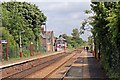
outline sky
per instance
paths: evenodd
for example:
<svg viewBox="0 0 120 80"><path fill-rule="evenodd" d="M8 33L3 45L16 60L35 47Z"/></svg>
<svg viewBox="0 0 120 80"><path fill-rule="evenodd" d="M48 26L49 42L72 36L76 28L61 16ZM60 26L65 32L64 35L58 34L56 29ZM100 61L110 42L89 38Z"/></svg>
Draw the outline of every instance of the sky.
<svg viewBox="0 0 120 80"><path fill-rule="evenodd" d="M63 0L65 1L61 0L25 0L26 1L24 2L29 2L33 4L36 4L41 11L45 14L46 17L47 15L47 20L46 24L48 32L49 31L54 31L54 35L57 37L62 34L72 35L71 34L73 29L76 28L80 29L81 23L84 19L87 19L90 15L85 14L84 12L85 10L89 10L90 8L90 1L88 0ZM91 35L92 34L88 31L84 31L86 32L84 34L80 36L83 40L87 40L87 37ZM9 0L2 0L2 2L5 1L11 1ZM18 1L24 1L24 0L15 0Z"/></svg>

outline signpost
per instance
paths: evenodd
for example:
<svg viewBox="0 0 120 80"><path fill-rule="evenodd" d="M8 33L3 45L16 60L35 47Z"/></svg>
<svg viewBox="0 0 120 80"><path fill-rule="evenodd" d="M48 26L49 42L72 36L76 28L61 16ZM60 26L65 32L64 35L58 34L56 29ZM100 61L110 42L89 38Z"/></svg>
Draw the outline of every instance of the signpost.
<svg viewBox="0 0 120 80"><path fill-rule="evenodd" d="M7 40L1 40L1 43L7 43Z"/></svg>
<svg viewBox="0 0 120 80"><path fill-rule="evenodd" d="M6 60L8 60L8 41L6 40L1 40L1 43L5 43L6 45Z"/></svg>

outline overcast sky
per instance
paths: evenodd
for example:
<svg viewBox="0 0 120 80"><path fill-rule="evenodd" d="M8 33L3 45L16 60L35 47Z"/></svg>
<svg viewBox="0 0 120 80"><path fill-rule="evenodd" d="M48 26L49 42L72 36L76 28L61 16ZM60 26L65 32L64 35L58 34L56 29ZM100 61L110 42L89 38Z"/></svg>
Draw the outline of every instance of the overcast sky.
<svg viewBox="0 0 120 80"><path fill-rule="evenodd" d="M64 33L68 35L71 35L72 31L72 29L77 28L79 29L80 27L81 22L85 19L91 15L88 15L84 14L84 10L90 9L90 1L88 0L81 1L79 0L65 0L67 1L54 0L50 1L50 0L49 1L45 0L44 1L40 0L39 1L29 0L25 0L26 2L30 2L36 4L39 8L47 17L47 30L52 30L54 31L54 35L58 37L59 35ZM87 40L87 36L91 35L91 33L87 31L86 31L84 35L81 35L81 36L83 40ZM11 1L9 0L2 0L5 1ZM19 1L25 1L23 0L16 0Z"/></svg>

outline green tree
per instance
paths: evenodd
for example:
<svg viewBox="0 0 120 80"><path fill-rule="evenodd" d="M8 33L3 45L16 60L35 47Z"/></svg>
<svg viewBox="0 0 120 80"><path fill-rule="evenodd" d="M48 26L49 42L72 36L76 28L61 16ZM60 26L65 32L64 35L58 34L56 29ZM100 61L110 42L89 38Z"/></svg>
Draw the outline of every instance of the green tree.
<svg viewBox="0 0 120 80"><path fill-rule="evenodd" d="M15 2L11 1L13 2L6 2L2 3L2 22L3 26L7 28L9 30L10 34L12 34L14 38L14 39L17 43L18 44L19 44L19 40L20 32L23 32L24 30L24 33L21 33L23 46L27 46L30 42L30 41L34 42L35 45L40 44L40 40L39 36L40 32L40 28L43 22L46 21L47 18L46 17L38 8L36 5L25 2Z"/></svg>
<svg viewBox="0 0 120 80"><path fill-rule="evenodd" d="M79 30L76 28L74 30L73 28L71 35L74 37L72 38L77 40L80 36Z"/></svg>
<svg viewBox="0 0 120 80"><path fill-rule="evenodd" d="M39 49L37 48L40 47L40 36L39 38L40 33L40 29L43 22L46 21L47 18L38 7L38 6L35 5L30 3L24 2L17 2L11 1L13 2L3 2L1 7L0 7L2 11L2 26L5 27L5 31L7 31L8 35L12 36L16 44L20 45L20 34L22 38L22 40L21 38L22 42L23 51L25 51L25 53L28 53L29 51L30 42L32 41L34 43L35 49ZM5 38L7 39L7 37L4 36L6 35L3 35L4 40ZM11 48L13 48L12 46ZM8 39L9 41L9 38Z"/></svg>
<svg viewBox="0 0 120 80"><path fill-rule="evenodd" d="M120 65L119 61L120 49L120 26L119 28L120 24L119 22L120 20L120 15L119 17L120 11L120 2L92 2L91 6L91 10L94 12L94 16L92 16L92 22L89 22L93 27L91 31L93 34L94 42L96 50L95 53L96 53L96 57L101 57L101 62L104 68L108 73L107 73L110 78L112 79L116 78L114 79L119 79L120 73L119 75L119 71L120 69L118 68ZM99 50L100 56L98 55L97 50Z"/></svg>
<svg viewBox="0 0 120 80"><path fill-rule="evenodd" d="M84 41L80 38L80 34L78 29L77 28L73 29L73 30L72 34L71 32L72 36L68 36L67 34L62 34L62 37L66 39L68 46L68 48L73 49L71 48L76 48L81 47L81 46L83 42Z"/></svg>
<svg viewBox="0 0 120 80"><path fill-rule="evenodd" d="M19 56L19 47L15 41L13 36L10 34L9 35L9 31L3 27L1 27L2 31L2 38L3 40L7 40L8 44L8 57L11 58L15 58ZM5 44L1 44L3 45L3 59L7 59L5 58L6 54L5 56L6 53L5 50L6 52L6 45Z"/></svg>

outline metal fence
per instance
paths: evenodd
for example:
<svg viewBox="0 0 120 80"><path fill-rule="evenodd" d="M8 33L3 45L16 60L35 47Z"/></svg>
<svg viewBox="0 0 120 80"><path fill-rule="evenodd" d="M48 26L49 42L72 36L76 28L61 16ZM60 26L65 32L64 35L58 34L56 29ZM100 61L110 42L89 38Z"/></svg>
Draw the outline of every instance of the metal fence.
<svg viewBox="0 0 120 80"><path fill-rule="evenodd" d="M35 45L29 45L25 46L26 45L22 46L22 57L27 57L32 56L40 53L44 53L46 50L44 47ZM20 49L18 45L14 46L9 46L8 44L8 59L16 58L20 58ZM4 44L2 44L2 58L3 60L7 60L6 57L6 45ZM32 54L33 55L31 55L31 54Z"/></svg>

